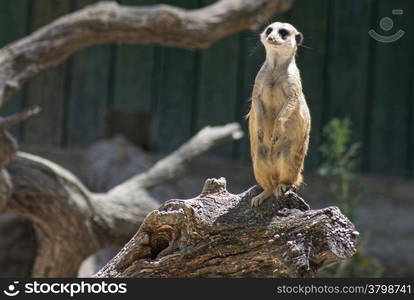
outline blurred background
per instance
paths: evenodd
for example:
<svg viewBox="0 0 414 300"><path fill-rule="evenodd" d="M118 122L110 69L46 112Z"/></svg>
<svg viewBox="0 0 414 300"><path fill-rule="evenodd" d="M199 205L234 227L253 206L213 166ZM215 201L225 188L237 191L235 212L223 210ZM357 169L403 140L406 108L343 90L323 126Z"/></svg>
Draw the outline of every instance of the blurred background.
<svg viewBox="0 0 414 300"><path fill-rule="evenodd" d="M298 51L297 62L301 72L304 90L312 117L310 149L305 166L305 186L300 192L313 208L338 204L356 225L361 234L360 252L352 261L326 271L326 276L414 276L414 127L414 17L414 2L409 0L390 1L382 0L294 0L292 8L284 14L275 16L272 21L289 22L305 35L304 44ZM236 121L247 131L245 117L249 108L248 102L256 74L264 60L264 51L259 42L258 32L246 31L223 39L205 50L192 51L173 48L137 45L111 45L95 46L77 53L59 66L41 73L27 83L0 112L5 115L36 105L42 106L42 113L12 130L23 150L51 159L69 169L82 179L92 190L103 191L151 164L158 158L174 150L206 125L220 125ZM239 192L254 184L250 162L247 134L242 140L220 146L195 163L189 175L178 180L167 189L154 192L161 201L174 197L190 197L198 194L206 177L227 177L230 192ZM89 0L1 0L0 5L0 47L23 37L60 16L99 1ZM108 150L120 167L122 162L130 167L111 182L97 182L93 174L94 162L90 160L97 143L108 143ZM24 259L1 246L4 236L0 236L0 276L25 276L24 268L14 267L25 263ZM187 8L197 8L215 2L204 0L120 0L123 5L146 5L165 3ZM384 36L390 36L402 29L405 35L391 43L376 41L368 33L371 29ZM26 223L16 235L24 238L24 249L31 248L30 227ZM10 220L22 224L22 220L4 216L2 220L14 228ZM403 11L397 14L393 13L396 8ZM140 162L131 166L138 156Z"/></svg>

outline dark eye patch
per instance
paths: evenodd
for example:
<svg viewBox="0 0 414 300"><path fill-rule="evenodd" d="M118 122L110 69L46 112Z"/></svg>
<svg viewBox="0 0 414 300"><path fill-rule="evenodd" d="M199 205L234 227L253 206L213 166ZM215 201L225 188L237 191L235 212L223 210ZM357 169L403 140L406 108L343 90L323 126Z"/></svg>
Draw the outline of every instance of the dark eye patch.
<svg viewBox="0 0 414 300"><path fill-rule="evenodd" d="M278 33L279 33L280 36L284 39L289 35L289 31L285 29L281 28L283 29L280 29Z"/></svg>
<svg viewBox="0 0 414 300"><path fill-rule="evenodd" d="M273 30L273 28L272 27L268 27L265 32L265 33L267 37Z"/></svg>

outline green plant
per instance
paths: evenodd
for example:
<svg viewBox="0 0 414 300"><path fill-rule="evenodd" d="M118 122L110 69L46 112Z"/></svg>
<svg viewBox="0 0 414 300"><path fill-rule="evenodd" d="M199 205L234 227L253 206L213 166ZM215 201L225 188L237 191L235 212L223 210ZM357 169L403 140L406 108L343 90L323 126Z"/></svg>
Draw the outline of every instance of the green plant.
<svg viewBox="0 0 414 300"><path fill-rule="evenodd" d="M355 170L358 160L358 151L360 147L358 143L351 143L351 137L352 133L351 122L348 118L342 119L334 118L324 127L323 132L324 141L320 148L322 158L322 162L318 172L321 176L326 177L329 183L329 196L331 200L339 206L341 210L351 221L355 222L356 216L356 208L359 202L363 197L365 193L362 187L355 179ZM366 240L365 234L362 234L359 239L358 249L356 254L349 260L335 265L325 270L325 272L328 276L343 277L380 277L382 273L382 267L378 261L365 255L364 250L364 244Z"/></svg>
<svg viewBox="0 0 414 300"><path fill-rule="evenodd" d="M354 217L355 207L360 197L362 197L362 192L360 188L355 189L355 169L357 162L357 156L360 145L357 143L351 143L351 122L348 118L342 119L334 118L323 128L324 143L320 146L320 151L322 155L322 163L318 171L321 176L328 177L330 184L330 196L335 203L337 203L344 214L353 221Z"/></svg>

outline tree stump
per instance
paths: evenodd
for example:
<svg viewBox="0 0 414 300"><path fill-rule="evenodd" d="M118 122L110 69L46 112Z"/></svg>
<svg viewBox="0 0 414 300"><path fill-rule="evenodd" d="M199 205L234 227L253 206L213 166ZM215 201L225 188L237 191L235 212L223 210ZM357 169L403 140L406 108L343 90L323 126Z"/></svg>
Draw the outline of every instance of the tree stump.
<svg viewBox="0 0 414 300"><path fill-rule="evenodd" d="M144 220L137 233L124 247L95 277L313 277L321 268L350 257L356 252L356 238L358 234L353 225L340 211L337 207L330 207L319 210L310 210L295 193L291 192L280 201L269 199L259 208L251 208L250 204L251 198L260 193L260 188L256 186L239 195L229 193L226 189L226 182L224 178L207 180L200 195L190 200L169 200L158 209L151 212ZM290 208L280 208L288 203Z"/></svg>

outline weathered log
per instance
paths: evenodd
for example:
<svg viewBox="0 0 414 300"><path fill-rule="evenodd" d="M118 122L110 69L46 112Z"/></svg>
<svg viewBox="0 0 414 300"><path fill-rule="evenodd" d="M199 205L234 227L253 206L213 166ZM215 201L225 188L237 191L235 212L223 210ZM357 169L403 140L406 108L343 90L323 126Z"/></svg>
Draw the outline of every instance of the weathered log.
<svg viewBox="0 0 414 300"><path fill-rule="evenodd" d="M12 93L20 88L24 81L45 69L55 66L63 61L71 54L83 48L98 44L111 43L134 43L181 47L190 49L205 48L225 36L247 29L255 29L266 21L272 16L289 8L292 0L222 0L203 8L188 10L163 4L154 6L136 7L119 6L116 2L104 2L89 6L76 12L64 16L32 33L27 37L6 46L0 50L0 108Z"/></svg>
<svg viewBox="0 0 414 300"><path fill-rule="evenodd" d="M342 215L337 207L330 207L319 210L310 210L298 196L292 192L283 203L269 200L260 207L252 210L249 200L260 192L260 188L255 187L239 195L229 193L226 189L226 182L224 178L207 180L200 195L195 198L187 200L171 200L166 202L147 216L136 234L125 246L95 277L312 277L323 267L350 257L355 253L357 233L352 223ZM288 203L291 208L285 208Z"/></svg>

